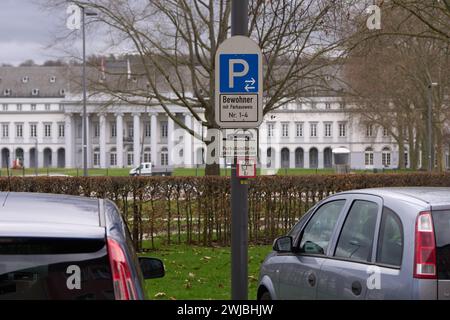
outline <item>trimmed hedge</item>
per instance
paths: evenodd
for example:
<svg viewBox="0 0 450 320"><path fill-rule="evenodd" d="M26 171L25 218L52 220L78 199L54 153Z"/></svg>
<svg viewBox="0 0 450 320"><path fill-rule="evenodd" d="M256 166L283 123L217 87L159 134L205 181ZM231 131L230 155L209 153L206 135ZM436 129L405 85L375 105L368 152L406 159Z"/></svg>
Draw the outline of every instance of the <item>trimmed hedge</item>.
<svg viewBox="0 0 450 320"><path fill-rule="evenodd" d="M156 246L155 237L160 238L167 243L176 242L194 243L204 245L230 245L230 182L228 177L51 177L2 177L0 181L0 190L4 191L54 193L106 198L113 200L119 207L129 225L137 249L142 249L142 240L150 240L151 247ZM395 186L450 186L450 174L406 173L408 174L359 174L337 175L262 176L249 181L249 242L255 244L269 244L278 236L287 232L311 206L326 197L337 192L354 189Z"/></svg>

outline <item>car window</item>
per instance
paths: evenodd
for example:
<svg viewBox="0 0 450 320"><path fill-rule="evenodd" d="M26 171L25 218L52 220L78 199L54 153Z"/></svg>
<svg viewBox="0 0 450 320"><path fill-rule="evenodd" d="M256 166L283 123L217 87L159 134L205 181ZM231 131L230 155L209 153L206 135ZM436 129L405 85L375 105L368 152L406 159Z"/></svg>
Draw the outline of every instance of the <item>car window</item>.
<svg viewBox="0 0 450 320"><path fill-rule="evenodd" d="M335 252L335 256L338 257L360 261L370 261L371 259L373 242L378 210L378 206L376 203L368 201L356 200L353 203L344 223L338 242Z"/></svg>
<svg viewBox="0 0 450 320"><path fill-rule="evenodd" d="M391 210L385 207L383 210L382 218L380 228L380 232L377 249L377 262L379 263L396 266L400 266L401 265L403 249L403 231L402 224L398 216Z"/></svg>
<svg viewBox="0 0 450 320"><path fill-rule="evenodd" d="M324 204L316 211L306 226L303 233L299 248L300 252L311 254L326 254L330 239L340 213L345 203L345 200L336 200Z"/></svg>
<svg viewBox="0 0 450 320"><path fill-rule="evenodd" d="M114 300L114 293L112 277L106 246L104 239L20 238L8 238L0 237L0 300L96 300L101 299Z"/></svg>
<svg viewBox="0 0 450 320"><path fill-rule="evenodd" d="M295 225L289 232L287 235L292 237L293 239L293 241L294 245L297 241L301 231L303 227L308 220L310 216L316 207L316 205L312 207L305 213L305 214L301 216L299 220Z"/></svg>
<svg viewBox="0 0 450 320"><path fill-rule="evenodd" d="M432 214L433 222L435 230L436 241L437 267L438 279L443 280L450 280L450 210L445 210L443 211L433 211Z"/></svg>

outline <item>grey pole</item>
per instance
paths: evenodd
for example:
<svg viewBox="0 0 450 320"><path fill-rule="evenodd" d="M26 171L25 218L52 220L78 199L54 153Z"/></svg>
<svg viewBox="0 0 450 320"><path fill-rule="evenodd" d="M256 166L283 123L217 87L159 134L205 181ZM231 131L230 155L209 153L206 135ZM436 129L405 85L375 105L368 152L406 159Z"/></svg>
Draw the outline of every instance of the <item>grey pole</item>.
<svg viewBox="0 0 450 320"><path fill-rule="evenodd" d="M87 105L86 82L86 44L85 21L85 8L81 6L82 14L82 24L83 58L83 71L82 69L83 77L82 81L83 85L83 118L82 122L83 132L83 142L82 140L83 148L83 176L88 176L87 161L87 108L86 103Z"/></svg>
<svg viewBox="0 0 450 320"><path fill-rule="evenodd" d="M428 136L428 172L432 172L433 165L432 160L433 156L432 155L432 146L433 142L432 131L432 93L431 95L432 90L432 86L430 85L428 86L429 90L428 95L429 93L428 110L428 114L427 118L428 122L427 126Z"/></svg>
<svg viewBox="0 0 450 320"><path fill-rule="evenodd" d="M232 212L231 235L231 263L232 267L231 274L231 295L233 300L248 300L248 185L241 183L246 181L238 178L236 173L237 159L235 156L231 171L231 208ZM248 0L232 0L231 25L231 35L239 35L248 36Z"/></svg>

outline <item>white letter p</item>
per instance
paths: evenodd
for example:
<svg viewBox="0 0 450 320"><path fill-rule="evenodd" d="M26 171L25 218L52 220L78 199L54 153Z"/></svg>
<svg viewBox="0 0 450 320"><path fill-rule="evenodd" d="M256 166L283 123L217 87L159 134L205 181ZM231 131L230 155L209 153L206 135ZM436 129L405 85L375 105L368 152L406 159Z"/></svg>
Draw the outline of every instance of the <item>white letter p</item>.
<svg viewBox="0 0 450 320"><path fill-rule="evenodd" d="M234 78L237 77L242 77L248 74L249 68L248 62L242 59L230 59L229 62L229 88L234 88ZM240 64L244 66L244 70L237 72L234 69L234 65L237 65L235 64Z"/></svg>

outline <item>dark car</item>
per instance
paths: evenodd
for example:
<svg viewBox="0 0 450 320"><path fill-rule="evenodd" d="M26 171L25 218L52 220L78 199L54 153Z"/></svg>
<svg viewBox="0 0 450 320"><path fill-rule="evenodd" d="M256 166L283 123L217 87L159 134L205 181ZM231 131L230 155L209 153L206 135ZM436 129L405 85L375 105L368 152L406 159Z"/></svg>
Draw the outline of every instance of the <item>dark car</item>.
<svg viewBox="0 0 450 320"><path fill-rule="evenodd" d="M146 298L144 279L158 278L164 276L164 265L159 259L137 257L127 228L116 205L108 200L62 195L25 193L0 192L0 299L77 300L140 300Z"/></svg>

